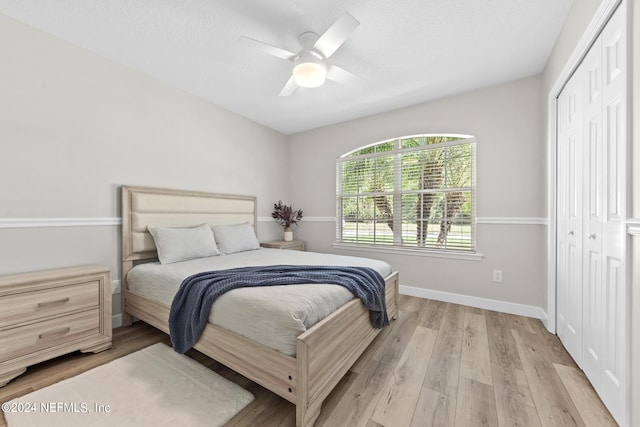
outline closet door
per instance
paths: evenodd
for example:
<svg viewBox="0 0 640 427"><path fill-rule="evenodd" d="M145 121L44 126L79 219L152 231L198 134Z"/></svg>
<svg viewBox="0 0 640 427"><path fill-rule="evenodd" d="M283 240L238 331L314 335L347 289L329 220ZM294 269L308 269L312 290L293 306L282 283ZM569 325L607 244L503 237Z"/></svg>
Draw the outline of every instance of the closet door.
<svg viewBox="0 0 640 427"><path fill-rule="evenodd" d="M582 129L582 75L577 71L563 90L558 99L557 205L557 333L564 345L577 363L581 364L582 346L582 258L583 176L582 160L583 156Z"/></svg>
<svg viewBox="0 0 640 427"><path fill-rule="evenodd" d="M583 157L585 169L584 203L583 256L584 274L583 293L582 297L584 329L582 363L578 363L597 390L602 377L602 365L604 338L604 317L605 307L603 303L604 291L603 287L602 250L604 213L603 198L603 153L603 80L602 53L602 37L599 37L581 64L581 68L584 78L584 141L585 152Z"/></svg>
<svg viewBox="0 0 640 427"><path fill-rule="evenodd" d="M627 321L629 317L627 308L626 251L627 237L625 223L626 218L627 142L627 107L626 19L623 11L624 3L612 17L602 33L603 102L602 197L603 208L600 222L593 229L588 231L589 235L595 234L594 242L600 240L602 273L599 293L602 297L597 307L602 324L601 329L599 367L601 377L595 387L603 401L620 425L627 425L626 415L628 411L627 378L627 371L626 367L629 349L627 334Z"/></svg>
<svg viewBox="0 0 640 427"><path fill-rule="evenodd" d="M625 229L627 168L626 99L627 66L626 61L626 30L624 9L620 6L610 20L558 98L557 243L557 327L558 335L568 351L582 369L609 410L620 425L626 426L629 405L627 389L627 361L629 349L627 330L626 248L627 238Z"/></svg>

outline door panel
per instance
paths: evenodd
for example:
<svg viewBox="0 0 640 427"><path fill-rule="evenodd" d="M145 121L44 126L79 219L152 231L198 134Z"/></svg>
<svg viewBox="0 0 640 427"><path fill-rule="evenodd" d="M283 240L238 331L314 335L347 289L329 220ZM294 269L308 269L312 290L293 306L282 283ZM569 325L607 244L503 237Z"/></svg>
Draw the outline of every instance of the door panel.
<svg viewBox="0 0 640 427"><path fill-rule="evenodd" d="M602 279L601 261L602 257L602 225L604 216L603 207L603 85L602 58L602 42L599 37L585 58L581 66L588 77L588 85L584 89L589 95L586 99L584 110L585 120L585 155L583 159L585 166L585 184L584 189L585 205L583 209L585 217L583 234L584 242L584 269L583 320L585 325L584 332L583 363L582 368L594 387L599 388L602 375L602 355L604 340L603 332Z"/></svg>
<svg viewBox="0 0 640 427"><path fill-rule="evenodd" d="M627 150L626 113L627 72L626 45L626 22L622 7L619 7L602 32L603 67L606 71L603 88L603 106L604 110L603 133L604 194L605 198L604 215L602 223L603 295L605 303L603 309L604 348L602 366L602 381L596 390L609 410L620 425L626 425L628 409L627 381L628 373L626 368L629 348L627 334L627 313L626 253L627 237L625 225L626 211Z"/></svg>
<svg viewBox="0 0 640 427"><path fill-rule="evenodd" d="M582 80L576 76L564 89L558 99L558 107L561 117L559 124L557 166L558 186L557 196L558 216L557 255L559 259L557 275L558 279L557 308L557 331L559 337L577 363L581 364L582 332L582 238L581 234L582 224L582 174L582 121L580 84Z"/></svg>

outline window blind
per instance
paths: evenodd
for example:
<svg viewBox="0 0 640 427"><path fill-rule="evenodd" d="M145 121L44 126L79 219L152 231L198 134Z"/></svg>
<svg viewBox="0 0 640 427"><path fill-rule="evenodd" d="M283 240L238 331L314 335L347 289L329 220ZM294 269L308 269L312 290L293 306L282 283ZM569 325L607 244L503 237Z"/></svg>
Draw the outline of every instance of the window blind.
<svg viewBox="0 0 640 427"><path fill-rule="evenodd" d="M344 155L337 159L337 241L347 243L467 251L475 251L474 177L475 173L475 138L468 136L446 135L420 135L395 139L374 144Z"/></svg>

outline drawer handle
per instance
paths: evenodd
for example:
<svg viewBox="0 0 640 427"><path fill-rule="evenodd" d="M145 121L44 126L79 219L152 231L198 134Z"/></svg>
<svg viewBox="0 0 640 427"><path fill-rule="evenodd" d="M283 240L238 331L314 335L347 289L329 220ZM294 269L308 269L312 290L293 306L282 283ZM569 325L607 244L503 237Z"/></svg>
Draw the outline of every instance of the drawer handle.
<svg viewBox="0 0 640 427"><path fill-rule="evenodd" d="M68 297L57 300L38 303L37 307L39 308L43 308L54 305L63 304L70 301L70 297Z"/></svg>
<svg viewBox="0 0 640 427"><path fill-rule="evenodd" d="M70 327L64 327L66 328L61 328L59 329L46 332L39 334L38 338L41 339L45 339L61 335L64 335L70 331Z"/></svg>

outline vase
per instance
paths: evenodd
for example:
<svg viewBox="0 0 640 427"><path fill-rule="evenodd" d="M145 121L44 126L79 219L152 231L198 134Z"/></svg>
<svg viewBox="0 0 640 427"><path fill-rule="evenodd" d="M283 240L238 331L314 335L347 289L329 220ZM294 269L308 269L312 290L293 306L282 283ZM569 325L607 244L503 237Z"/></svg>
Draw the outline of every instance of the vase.
<svg viewBox="0 0 640 427"><path fill-rule="evenodd" d="M290 227L288 227L284 229L284 241L292 241L293 239L293 232Z"/></svg>

